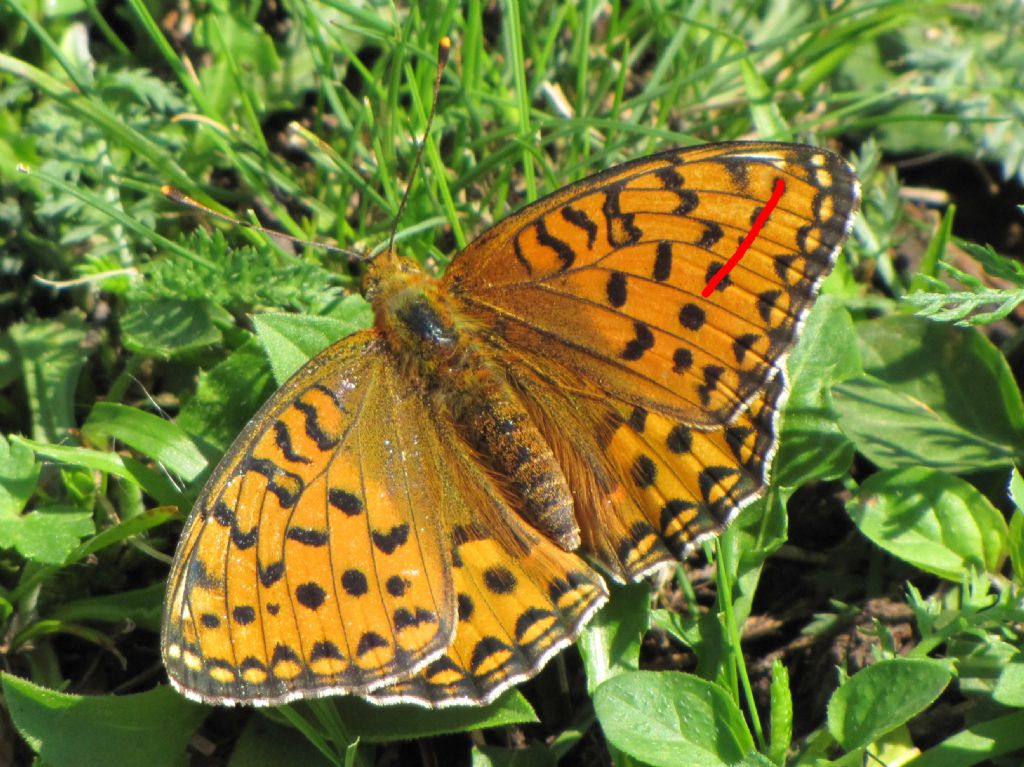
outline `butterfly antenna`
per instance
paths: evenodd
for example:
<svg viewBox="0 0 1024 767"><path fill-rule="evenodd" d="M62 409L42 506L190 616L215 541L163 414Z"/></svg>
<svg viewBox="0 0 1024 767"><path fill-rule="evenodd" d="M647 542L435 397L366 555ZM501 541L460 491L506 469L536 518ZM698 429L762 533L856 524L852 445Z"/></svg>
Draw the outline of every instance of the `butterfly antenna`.
<svg viewBox="0 0 1024 767"><path fill-rule="evenodd" d="M452 44L449 36L445 35L440 40L438 46L437 65L433 89L431 106L422 140L419 145L412 167L409 180L399 206L390 235L386 253L392 253L398 225L402 217L411 192L417 171L420 166L423 152L429 137L437 106L440 85L444 69L448 61Z"/></svg>
<svg viewBox="0 0 1024 767"><path fill-rule="evenodd" d="M344 255L350 258L361 260L365 258L363 254L323 242L308 240L292 236L278 230L268 228L227 215L212 209L170 185L163 185L160 189L161 193L167 198L178 204L201 211L210 216L239 226L263 233L274 238L284 239L298 245L322 249Z"/></svg>

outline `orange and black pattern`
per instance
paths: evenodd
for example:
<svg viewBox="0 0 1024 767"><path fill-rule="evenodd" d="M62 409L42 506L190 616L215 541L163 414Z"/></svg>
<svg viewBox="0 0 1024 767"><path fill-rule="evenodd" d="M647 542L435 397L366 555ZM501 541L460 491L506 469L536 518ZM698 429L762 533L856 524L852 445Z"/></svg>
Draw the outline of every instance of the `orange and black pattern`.
<svg viewBox="0 0 1024 767"><path fill-rule="evenodd" d="M388 250L371 263L363 288L375 311L375 327L341 340L306 364L255 416L217 467L192 510L172 565L163 623L162 652L172 683L190 698L212 703L265 705L331 694L358 694L377 702L412 702L431 707L489 702L507 688L534 675L553 654L574 640L608 595L601 571L618 580L634 580L683 557L765 492L786 392L784 361L849 229L858 203L858 186L851 168L835 154L810 146L752 141L674 150L623 165L565 188L504 220L458 254L440 282ZM747 235L780 179L786 189L745 255L706 299L700 293Z"/></svg>

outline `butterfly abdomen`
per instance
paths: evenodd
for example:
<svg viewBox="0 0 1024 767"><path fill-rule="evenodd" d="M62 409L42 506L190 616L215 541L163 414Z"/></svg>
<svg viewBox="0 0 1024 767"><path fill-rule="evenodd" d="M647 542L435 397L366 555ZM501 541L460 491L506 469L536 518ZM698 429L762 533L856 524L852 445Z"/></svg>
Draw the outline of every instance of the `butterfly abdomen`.
<svg viewBox="0 0 1024 767"><path fill-rule="evenodd" d="M562 469L549 445L504 377L484 355L456 374L446 406L451 413L461 435L494 473L506 480L503 484L515 498L523 516L565 550L573 550L580 544L579 530L574 516L572 494Z"/></svg>

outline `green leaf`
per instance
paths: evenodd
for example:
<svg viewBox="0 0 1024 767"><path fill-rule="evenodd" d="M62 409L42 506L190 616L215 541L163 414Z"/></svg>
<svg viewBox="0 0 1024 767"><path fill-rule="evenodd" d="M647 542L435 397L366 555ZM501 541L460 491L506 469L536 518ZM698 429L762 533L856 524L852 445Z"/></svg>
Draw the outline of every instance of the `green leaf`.
<svg viewBox="0 0 1024 767"><path fill-rule="evenodd" d="M774 99L772 89L749 58L742 58L739 63L752 120L758 134L766 138L782 140L792 140L792 133Z"/></svg>
<svg viewBox="0 0 1024 767"><path fill-rule="evenodd" d="M59 564L66 565L81 561L88 556L166 522L177 515L176 509L165 507L156 507L142 512L100 532L76 546ZM47 568L38 568L28 577L23 579L10 592L8 596L13 600L22 597L54 571L56 567L52 565Z"/></svg>
<svg viewBox="0 0 1024 767"><path fill-rule="evenodd" d="M652 623L674 637L685 646L691 649L697 658L697 675L706 679L718 679L728 661L728 649L722 622L714 611L704 611L695 616L682 614L673 610L657 609L651 612Z"/></svg>
<svg viewBox="0 0 1024 767"><path fill-rule="evenodd" d="M215 458L227 448L259 407L275 389L264 349L254 335L212 369L201 375L195 396L183 406L176 421L179 426L211 447L210 457Z"/></svg>
<svg viewBox="0 0 1024 767"><path fill-rule="evenodd" d="M517 690L509 690L488 706L469 706L448 708L437 711L431 711L415 705L376 706L359 698L345 697L337 700L338 712L347 725L350 734L368 743L412 739L499 726L538 722L537 717L529 703Z"/></svg>
<svg viewBox="0 0 1024 767"><path fill-rule="evenodd" d="M103 696L89 697L59 693L9 674L3 674L1 678L6 702L15 727L44 762L52 767L128 767L143 765L150 767L185 765L185 749L193 733L209 712L208 708L189 702L168 687L159 687L144 693L124 696Z"/></svg>
<svg viewBox="0 0 1024 767"><path fill-rule="evenodd" d="M0 519L18 514L25 506L35 490L41 467L36 461L33 451L21 442L10 442L0 435Z"/></svg>
<svg viewBox="0 0 1024 767"><path fill-rule="evenodd" d="M774 483L794 487L815 479L834 479L846 473L854 457L854 445L839 428L838 415L833 405L831 387L843 381L862 374L861 365L853 322L848 311L834 297L826 295L821 297L809 315L799 342L787 362L791 392L784 410L780 447L774 462Z"/></svg>
<svg viewBox="0 0 1024 767"><path fill-rule="evenodd" d="M111 527L105 529L82 544L74 553L70 561L79 561L87 556L127 540L132 537L164 524L168 521L179 516L177 508L172 506L150 508L135 516L123 520Z"/></svg>
<svg viewBox="0 0 1024 767"><path fill-rule="evenodd" d="M365 326L366 316L360 312L354 311L349 319L278 313L265 313L253 317L254 327L266 350L276 382L280 385L286 381L310 358L325 348Z"/></svg>
<svg viewBox="0 0 1024 767"><path fill-rule="evenodd" d="M208 301L199 300L157 299L153 300L137 300L128 305L121 319L121 333L126 348L140 354L162 358L169 358L213 346L221 342L222 334L213 321L214 314L223 312Z"/></svg>
<svg viewBox="0 0 1024 767"><path fill-rule="evenodd" d="M1006 706L1024 708L1024 653L1018 652L1012 658L1009 663L1002 668L996 681L992 696L995 701Z"/></svg>
<svg viewBox="0 0 1024 767"><path fill-rule="evenodd" d="M1024 404L1013 376L1002 354L976 330L955 328L918 318L898 316L858 324L858 331L866 376L834 386L833 395L842 430L856 443L858 450L883 469L923 465L958 472L1009 465L1024 452Z"/></svg>
<svg viewBox="0 0 1024 767"><path fill-rule="evenodd" d="M743 759L755 749L742 714L736 705L720 687L697 677L675 672L636 671L619 674L600 685L593 695L595 711L609 743L627 754L656 767L677 767L681 765L701 765L705 767L726 767Z"/></svg>
<svg viewBox="0 0 1024 767"><path fill-rule="evenodd" d="M128 620L140 627L159 634L162 614L162 604L166 589L166 583L161 580L144 588L66 602L47 614L48 618L66 623L97 622L116 623Z"/></svg>
<svg viewBox="0 0 1024 767"><path fill-rule="evenodd" d="M27 513L0 517L0 548L13 547L28 560L44 564L62 564L73 550L78 546L81 539L94 531L92 513L67 506L52 505Z"/></svg>
<svg viewBox="0 0 1024 767"><path fill-rule="evenodd" d="M1009 496L1015 507L1009 523L1009 549L1015 580L1018 584L1024 583L1024 479L1015 466L1011 471L1011 476L1009 486Z"/></svg>
<svg viewBox="0 0 1024 767"><path fill-rule="evenodd" d="M74 396L80 372L88 357L85 350L86 332L83 318L76 312L70 312L57 319L26 322L12 326L9 332L17 349L32 417L32 434L36 440L54 443L61 441L75 424L74 413Z"/></svg>
<svg viewBox="0 0 1024 767"><path fill-rule="evenodd" d="M959 583L971 568L997 574L1008 549L1008 532L1004 518L978 490L963 480L926 467L896 471L884 471L871 476L862 484L847 510L861 532L883 549L923 570Z"/></svg>
<svg viewBox="0 0 1024 767"><path fill-rule="evenodd" d="M167 478L147 467L139 461L112 453L85 448L51 445L18 438L17 441L31 447L37 455L52 459L57 462L97 470L127 479L138 484L151 496L164 505L174 505L181 499L181 494Z"/></svg>
<svg viewBox="0 0 1024 767"><path fill-rule="evenodd" d="M932 660L899 658L883 660L863 669L840 685L829 702L827 716L827 729L848 752L864 747L927 708L947 686L953 675L947 664Z"/></svg>
<svg viewBox="0 0 1024 767"><path fill-rule="evenodd" d="M611 593L609 601L592 619L577 641L586 669L588 690L592 692L601 683L619 673L638 670L642 639L650 624L650 589L647 583L620 585L612 583L608 585Z"/></svg>
<svg viewBox="0 0 1024 767"><path fill-rule="evenodd" d="M504 748L493 746L473 746L471 767L557 767L559 761L543 743L534 742L525 748Z"/></svg>
<svg viewBox="0 0 1024 767"><path fill-rule="evenodd" d="M234 746L228 767L249 767L254 764L263 767L293 767L298 764L304 767L331 767L338 763L329 761L296 729L279 725L262 716L251 716Z"/></svg>
<svg viewBox="0 0 1024 767"><path fill-rule="evenodd" d="M946 656L956 660L958 676L957 684L959 693L970 698L991 697L994 692L1002 671L1008 667L1020 651L1018 647L993 635L980 632L961 632L950 639L946 646Z"/></svg>
<svg viewBox="0 0 1024 767"><path fill-rule="evenodd" d="M168 471L191 483L207 466L207 461L181 427L159 416L117 403L97 402L82 427L82 435L94 443L102 443L110 439L119 440L159 464Z"/></svg>
<svg viewBox="0 0 1024 767"><path fill-rule="evenodd" d="M977 764L995 764L998 757L1019 752L1024 746L1024 712L1015 712L1008 715L976 723L949 737L941 743L929 749L916 759L905 763L905 767L970 767Z"/></svg>
<svg viewBox="0 0 1024 767"><path fill-rule="evenodd" d="M781 766L785 764L787 752L792 741L793 727L793 704L789 681L789 672L780 659L773 659L770 688L770 737L768 758L775 764Z"/></svg>

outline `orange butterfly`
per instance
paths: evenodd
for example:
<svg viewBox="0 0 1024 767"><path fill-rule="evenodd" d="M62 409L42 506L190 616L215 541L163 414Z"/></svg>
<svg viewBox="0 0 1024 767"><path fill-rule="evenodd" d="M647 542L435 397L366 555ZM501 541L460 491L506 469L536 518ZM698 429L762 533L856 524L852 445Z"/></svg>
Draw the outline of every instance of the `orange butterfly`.
<svg viewBox="0 0 1024 767"><path fill-rule="evenodd" d="M853 170L835 154L811 146L756 142L719 144L668 151L613 168L537 201L486 232L455 258L440 281L388 250L370 263L363 289L375 312L374 327L347 337L310 360L259 410L217 467L191 513L172 565L163 621L162 653L173 685L190 698L213 703L277 704L303 697L356 693L377 702L412 702L431 707L487 703L510 686L535 674L552 655L572 641L608 596L600 570L617 580L637 580L716 534L765 490L786 386L782 364L850 226L860 194Z"/></svg>

